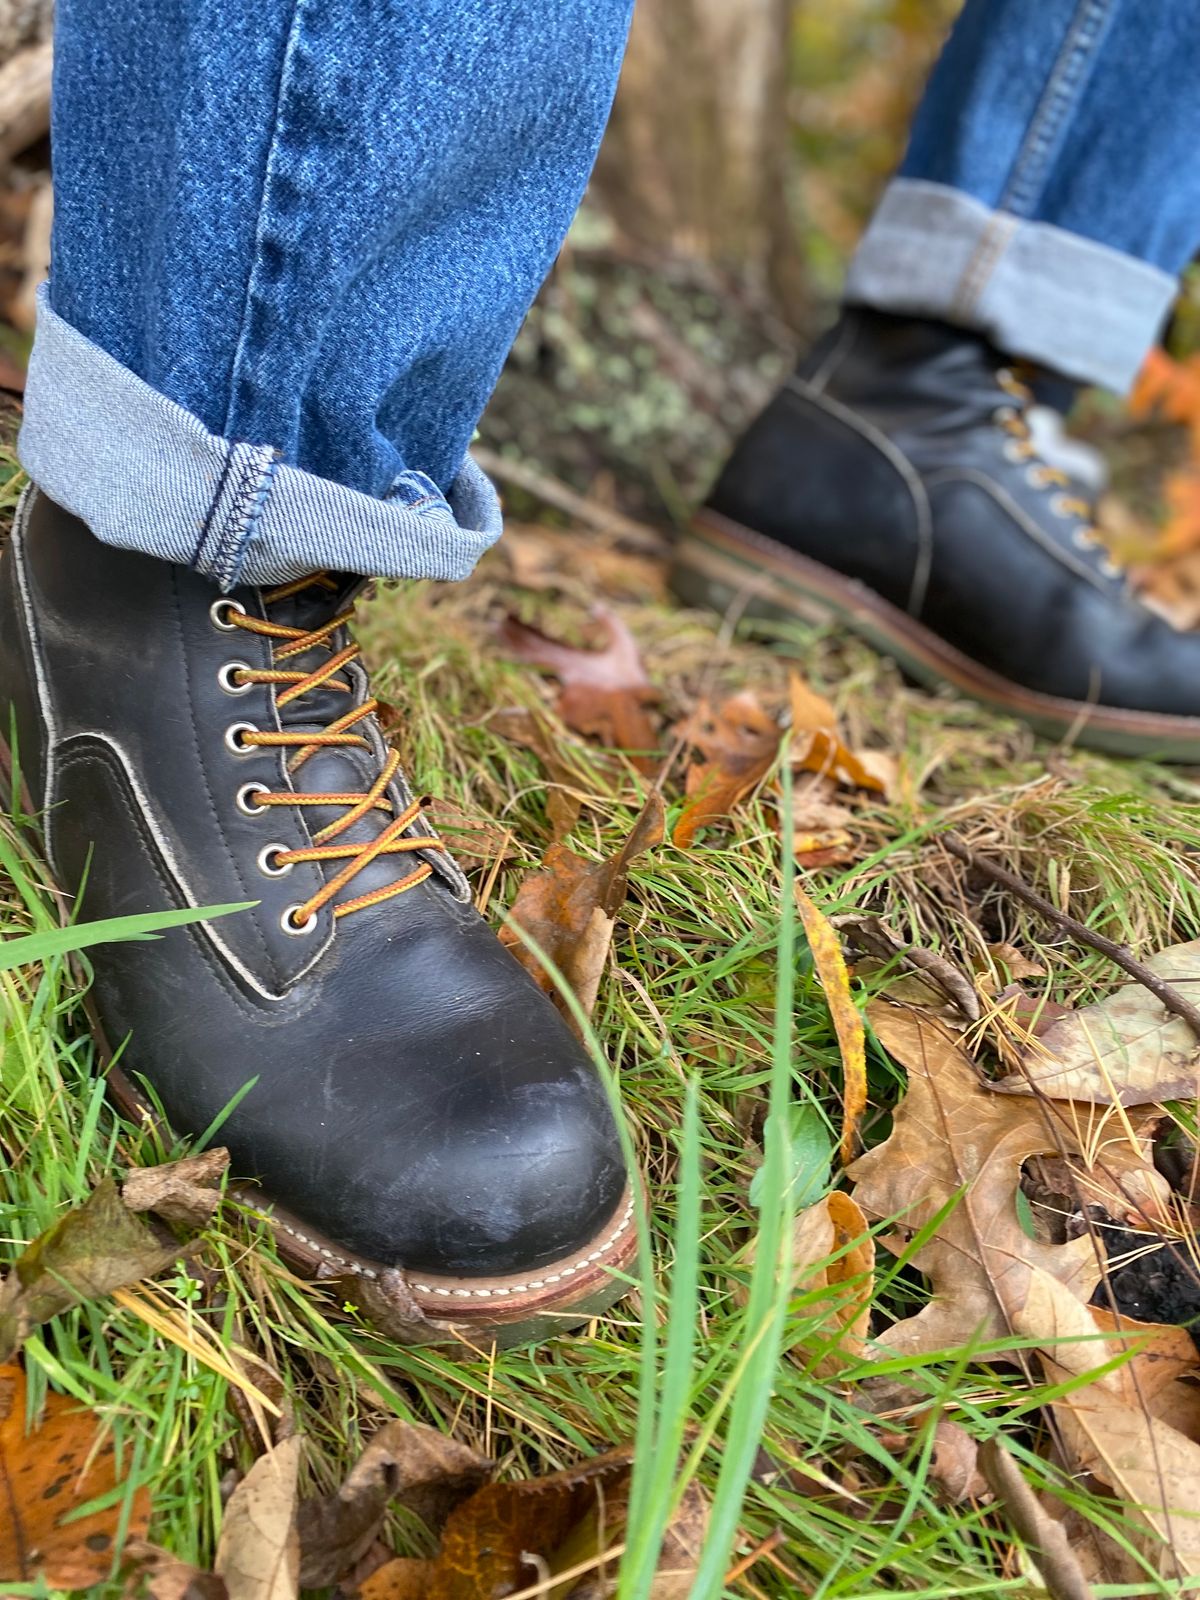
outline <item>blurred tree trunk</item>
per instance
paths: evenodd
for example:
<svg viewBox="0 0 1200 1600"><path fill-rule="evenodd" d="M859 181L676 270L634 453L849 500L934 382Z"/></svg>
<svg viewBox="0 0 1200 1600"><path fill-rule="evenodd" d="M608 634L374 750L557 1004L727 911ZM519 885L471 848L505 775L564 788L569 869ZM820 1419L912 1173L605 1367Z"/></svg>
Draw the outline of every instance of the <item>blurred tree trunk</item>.
<svg viewBox="0 0 1200 1600"><path fill-rule="evenodd" d="M785 177L789 139L786 104L792 0L640 0L614 112L597 167L595 191L620 230L631 241L656 253L700 260L766 300L792 321L803 305L803 282Z"/></svg>

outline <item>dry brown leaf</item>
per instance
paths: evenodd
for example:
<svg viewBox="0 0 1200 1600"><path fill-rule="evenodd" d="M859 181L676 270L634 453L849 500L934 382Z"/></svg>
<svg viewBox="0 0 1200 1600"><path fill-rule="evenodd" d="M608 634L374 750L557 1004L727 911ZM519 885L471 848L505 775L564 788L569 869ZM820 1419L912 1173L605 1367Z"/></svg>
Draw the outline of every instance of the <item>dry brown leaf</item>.
<svg viewBox="0 0 1200 1600"><path fill-rule="evenodd" d="M26 1434L26 1383L23 1368L15 1364L0 1366L0 1582L31 1583L41 1578L49 1589L86 1589L107 1579L113 1562L116 1534L124 1513L124 1497L101 1510L67 1521L81 1505L111 1492L117 1484L114 1447L110 1440L101 1443L99 1419L71 1398L48 1393L40 1422ZM150 1514L150 1491L140 1487L131 1495L127 1532L133 1538L144 1537Z"/></svg>
<svg viewBox="0 0 1200 1600"><path fill-rule="evenodd" d="M361 1600L429 1600L435 1567L435 1562L410 1558L395 1558L377 1570L360 1585L357 1592Z"/></svg>
<svg viewBox="0 0 1200 1600"><path fill-rule="evenodd" d="M168 1552L141 1539L128 1541L125 1548L123 1569L125 1600L228 1600L228 1592L224 1582L218 1575L204 1571L176 1558Z"/></svg>
<svg viewBox="0 0 1200 1600"><path fill-rule="evenodd" d="M373 1437L337 1493L302 1504L299 1518L301 1543L300 1582L302 1588L318 1588L337 1583L355 1566L376 1538L387 1505L397 1502L416 1514L431 1531L437 1534L453 1506L480 1487L492 1475L490 1462L453 1438L429 1427L396 1420L384 1425Z"/></svg>
<svg viewBox="0 0 1200 1600"><path fill-rule="evenodd" d="M988 1487L978 1466L979 1448L974 1438L959 1424L946 1416L939 1416L934 1424L934 1435L930 1459L930 1474L945 1499L953 1503L978 1498Z"/></svg>
<svg viewBox="0 0 1200 1600"><path fill-rule="evenodd" d="M616 855L600 862L590 861L560 844L550 845L541 868L522 883L510 912L511 921L527 932L557 967L589 1016L594 1008L615 925L615 918L626 898L630 866L637 856L663 842L664 810L660 794L653 790L627 841ZM551 998L560 999L554 980L512 927L503 928L500 937Z"/></svg>
<svg viewBox="0 0 1200 1600"><path fill-rule="evenodd" d="M841 1152L843 1162L851 1159L856 1145L858 1125L867 1102L864 1028L861 1016L850 992L849 977L836 931L800 886L795 884L795 899L813 958L814 966L821 981L834 1025L843 1064L843 1117Z"/></svg>
<svg viewBox="0 0 1200 1600"><path fill-rule="evenodd" d="M94 1299L159 1272L180 1258L180 1247L163 1248L147 1226L124 1206L112 1179L107 1177L81 1205L70 1210L50 1229L32 1242L17 1259L0 1288L0 1360L6 1360L34 1328L84 1299Z"/></svg>
<svg viewBox="0 0 1200 1600"><path fill-rule="evenodd" d="M299 1590L300 1543L296 1522L297 1480L302 1438L296 1434L259 1458L235 1488L226 1507L214 1567L226 1584L229 1600L296 1600Z"/></svg>
<svg viewBox="0 0 1200 1600"><path fill-rule="evenodd" d="M362 1600L480 1600L481 1596L511 1594L544 1583L546 1600L606 1600L615 1593L619 1550L626 1520L631 1451L619 1449L540 1479L487 1485L454 1508L446 1524L438 1557L431 1563L389 1563L363 1585ZM697 1485L690 1485L667 1531L649 1600L687 1600L706 1529L707 1504Z"/></svg>
<svg viewBox="0 0 1200 1600"><path fill-rule="evenodd" d="M1124 1316L1118 1320L1109 1310L1093 1305L1088 1308L1098 1329L1110 1336L1104 1348L1106 1360L1125 1350L1133 1352L1114 1375L1125 1404L1147 1407L1151 1415L1200 1444L1200 1363L1194 1338L1185 1327L1146 1323Z"/></svg>
<svg viewBox="0 0 1200 1600"><path fill-rule="evenodd" d="M833 1191L815 1204L801 1210L794 1222L792 1261L797 1293L812 1297L805 1306L806 1317L819 1311L826 1319L830 1334L813 1368L818 1377L834 1377L849 1360L862 1356L869 1328L875 1255L874 1242L866 1219L855 1201L842 1191ZM802 1355L807 1346L796 1346L794 1353Z"/></svg>
<svg viewBox="0 0 1200 1600"><path fill-rule="evenodd" d="M634 765L645 772L654 769L658 735L649 709L659 698L646 676L637 645L621 617L600 604L592 610L592 619L603 628L608 641L601 650L580 649L555 640L509 615L502 624L501 643L516 659L545 668L558 677L561 687L556 709L565 723L576 731L599 740L604 747L634 754Z"/></svg>
<svg viewBox="0 0 1200 1600"><path fill-rule="evenodd" d="M883 779L841 741L836 728L836 715L830 702L813 690L793 671L789 676L790 723L794 737L791 758L793 765L800 770L832 775L857 787L880 792L886 787Z"/></svg>
<svg viewBox="0 0 1200 1600"><path fill-rule="evenodd" d="M676 823L672 838L676 847L690 848L699 829L722 819L763 780L777 757L781 729L751 691L742 691L729 698L714 710L706 699L674 731L678 738L698 751L702 759L688 767L685 784L687 801Z"/></svg>
<svg viewBox="0 0 1200 1600"><path fill-rule="evenodd" d="M220 1203L219 1187L230 1161L228 1149L216 1147L195 1156L153 1167L131 1169L122 1188L122 1198L127 1208L135 1212L152 1212L169 1221L194 1226L202 1226L214 1216Z"/></svg>
<svg viewBox="0 0 1200 1600"><path fill-rule="evenodd" d="M1200 1088L1200 1045L1186 1020L1166 1011L1161 1002L1140 983L1125 984L1098 1003L1067 1013L1039 1032L1039 1044L1024 1052L1022 1070L995 1083L997 1091L1028 1096L1036 1089L1052 1098L1132 1105L1158 1103L1170 1099L1195 1098ZM1190 941L1164 950L1146 959L1145 966L1185 994L1200 993L1200 941Z"/></svg>
<svg viewBox="0 0 1200 1600"><path fill-rule="evenodd" d="M908 1071L908 1090L894 1114L891 1137L853 1164L854 1196L867 1217L877 1220L898 1218L883 1241L897 1253L954 1198L960 1197L938 1230L910 1259L930 1280L932 1299L916 1316L903 1320L881 1334L881 1342L907 1352L927 1352L979 1341L1002 1340L1008 1335L1037 1275L1064 1284L1080 1302L1089 1299L1102 1274L1090 1236L1050 1245L1025 1236L1015 1207L1023 1162L1060 1147L1085 1162L1082 1151L1103 1143L1103 1110L1077 1105L1069 1126L1048 1125L1038 1104L991 1093L957 1040L944 1026L918 1013L877 1002L867 1012L881 1042Z"/></svg>
<svg viewBox="0 0 1200 1600"><path fill-rule="evenodd" d="M1139 1404L1128 1404L1130 1378L1124 1370L1099 1372L1120 1346L1097 1336L1098 1324L1092 1309L1076 1300L1060 1283L1038 1272L1022 1305L1013 1312L1014 1330L1038 1341L1042 1365L1051 1381L1088 1376L1091 1380L1053 1404L1059 1441L1074 1471L1089 1473L1119 1494L1135 1517L1146 1525L1155 1539L1148 1551L1165 1576L1200 1576L1200 1447Z"/></svg>

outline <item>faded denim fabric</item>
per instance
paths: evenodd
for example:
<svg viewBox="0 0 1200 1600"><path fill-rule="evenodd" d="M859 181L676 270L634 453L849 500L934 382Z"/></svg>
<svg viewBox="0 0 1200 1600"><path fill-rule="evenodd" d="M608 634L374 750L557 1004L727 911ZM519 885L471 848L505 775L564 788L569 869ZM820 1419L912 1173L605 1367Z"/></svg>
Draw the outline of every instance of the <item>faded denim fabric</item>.
<svg viewBox="0 0 1200 1600"><path fill-rule="evenodd" d="M586 183L614 91L633 0L256 0L58 0L54 97L55 219L49 306L41 320L27 394L21 454L32 475L105 540L192 563L224 583L285 581L300 563L346 565L375 576L461 576L499 530L493 500L461 463L515 333L558 248ZM149 425L146 387L164 400Z"/></svg>
<svg viewBox="0 0 1200 1600"><path fill-rule="evenodd" d="M849 270L847 298L886 310L938 317L976 328L1008 353L1037 360L1071 377L1123 390L1131 382L1175 295L1178 274L1200 244L1200 102L1195 86L1200 50L1200 4L1181 0L968 0L921 100L901 170L884 196Z"/></svg>

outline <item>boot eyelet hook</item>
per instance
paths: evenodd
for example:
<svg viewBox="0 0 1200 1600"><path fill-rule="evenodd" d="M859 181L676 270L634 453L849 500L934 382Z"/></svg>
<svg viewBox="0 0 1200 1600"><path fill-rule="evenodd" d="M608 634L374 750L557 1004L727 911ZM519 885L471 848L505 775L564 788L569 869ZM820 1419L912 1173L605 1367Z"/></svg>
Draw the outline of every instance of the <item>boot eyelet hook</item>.
<svg viewBox="0 0 1200 1600"><path fill-rule="evenodd" d="M310 934L316 929L318 922L318 917L316 913L311 913L303 923L296 921L296 913L303 909L302 903L298 903L287 908L280 917L280 925L283 931L290 936L299 937Z"/></svg>
<svg viewBox="0 0 1200 1600"><path fill-rule="evenodd" d="M226 619L227 613L233 612L245 616L246 608L238 602L223 595L211 604L209 610L210 619L214 627L221 631L230 632L236 631L238 625Z"/></svg>
<svg viewBox="0 0 1200 1600"><path fill-rule="evenodd" d="M268 844L258 853L257 860L258 870L266 877L284 877L292 872L295 862L279 862L276 857L287 852L287 846L276 842Z"/></svg>
<svg viewBox="0 0 1200 1600"><path fill-rule="evenodd" d="M266 785L258 782L254 782L243 785L237 792L235 803L238 809L244 816L255 817L262 815L269 809L267 806L254 804L253 797L258 794L267 794L271 792Z"/></svg>
<svg viewBox="0 0 1200 1600"><path fill-rule="evenodd" d="M255 747L242 741L241 734L255 734L261 731L252 724L243 722L231 724L225 731L224 740L227 749L236 756L245 756L254 752Z"/></svg>
<svg viewBox="0 0 1200 1600"><path fill-rule="evenodd" d="M238 672L248 672L252 670L248 663L234 660L223 664L217 674L217 680L220 688L227 694L233 696L241 696L251 691L256 686L251 682L239 683L234 680Z"/></svg>

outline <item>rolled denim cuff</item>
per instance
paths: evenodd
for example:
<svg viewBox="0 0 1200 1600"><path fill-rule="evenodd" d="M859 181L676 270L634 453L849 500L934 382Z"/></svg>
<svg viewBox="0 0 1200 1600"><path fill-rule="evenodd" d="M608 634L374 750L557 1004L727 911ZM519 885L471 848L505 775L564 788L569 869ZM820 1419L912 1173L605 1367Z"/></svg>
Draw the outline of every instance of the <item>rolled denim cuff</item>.
<svg viewBox="0 0 1200 1600"><path fill-rule="evenodd" d="M952 187L903 177L890 183L848 269L845 299L881 310L936 318L977 331L1008 355L1036 361L1066 376L1121 392L1128 390L1174 299L1178 281L1170 274L1125 253L1044 222L1029 221L987 205Z"/></svg>
<svg viewBox="0 0 1200 1600"><path fill-rule="evenodd" d="M463 579L502 532L499 499L484 472L468 457L447 496L420 471L402 472L382 499L373 497L282 463L273 446L232 441L210 433L194 415L163 396L56 315L42 286L18 449L23 466L49 497L77 516L104 542L192 567L228 589L240 584L274 586L325 568L373 577Z"/></svg>

